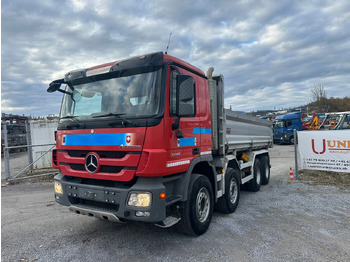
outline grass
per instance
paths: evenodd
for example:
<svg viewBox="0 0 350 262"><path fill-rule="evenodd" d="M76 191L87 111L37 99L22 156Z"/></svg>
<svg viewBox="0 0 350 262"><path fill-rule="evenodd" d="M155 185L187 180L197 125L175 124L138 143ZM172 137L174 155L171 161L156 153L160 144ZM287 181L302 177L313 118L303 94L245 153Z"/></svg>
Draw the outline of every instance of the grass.
<svg viewBox="0 0 350 262"><path fill-rule="evenodd" d="M337 187L350 189L350 173L336 172L325 171L315 170L300 170L299 173L299 180L310 183L310 184L315 185L324 185L337 186Z"/></svg>

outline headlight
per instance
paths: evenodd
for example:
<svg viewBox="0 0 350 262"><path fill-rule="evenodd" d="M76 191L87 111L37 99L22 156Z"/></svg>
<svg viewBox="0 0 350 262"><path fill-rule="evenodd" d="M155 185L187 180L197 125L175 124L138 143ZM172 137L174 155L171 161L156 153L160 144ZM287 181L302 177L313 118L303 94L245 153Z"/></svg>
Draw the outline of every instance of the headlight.
<svg viewBox="0 0 350 262"><path fill-rule="evenodd" d="M54 181L54 186L56 195L57 194L61 194L61 195L63 194L63 190L62 185L60 182L56 181Z"/></svg>
<svg viewBox="0 0 350 262"><path fill-rule="evenodd" d="M143 207L147 207L151 205L151 193L147 193L143 192L141 193L135 192L131 192L128 199L128 206Z"/></svg>

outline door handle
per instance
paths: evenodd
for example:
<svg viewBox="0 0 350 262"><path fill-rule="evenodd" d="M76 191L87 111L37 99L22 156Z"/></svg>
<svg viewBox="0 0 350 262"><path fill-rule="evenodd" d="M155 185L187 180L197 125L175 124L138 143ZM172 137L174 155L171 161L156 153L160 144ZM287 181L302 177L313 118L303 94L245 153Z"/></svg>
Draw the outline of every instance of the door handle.
<svg viewBox="0 0 350 262"><path fill-rule="evenodd" d="M198 148L193 148L193 155L197 155L200 154L200 149Z"/></svg>

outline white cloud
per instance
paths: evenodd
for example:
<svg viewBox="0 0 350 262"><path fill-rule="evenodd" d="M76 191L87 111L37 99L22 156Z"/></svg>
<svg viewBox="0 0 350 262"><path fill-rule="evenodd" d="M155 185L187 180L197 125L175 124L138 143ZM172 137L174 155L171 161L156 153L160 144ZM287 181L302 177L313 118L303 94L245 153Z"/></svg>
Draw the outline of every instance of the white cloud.
<svg viewBox="0 0 350 262"><path fill-rule="evenodd" d="M47 84L55 79L62 78L67 71L91 66L146 53L165 50L170 31L172 35L168 53L192 64L205 72L211 66L215 67L215 74L223 74L225 78L226 102L238 110L246 110L298 106L309 102L308 90L316 84L323 84L329 96L340 97L349 96L350 70L348 59L350 44L349 30L350 26L350 2L346 0L317 2L283 1L216 1L214 6L210 1L194 1L189 5L185 0L171 1L125 1L99 0L26 1L13 0L2 2L2 111L8 113L43 114L58 113L61 98L60 94L46 94Z"/></svg>

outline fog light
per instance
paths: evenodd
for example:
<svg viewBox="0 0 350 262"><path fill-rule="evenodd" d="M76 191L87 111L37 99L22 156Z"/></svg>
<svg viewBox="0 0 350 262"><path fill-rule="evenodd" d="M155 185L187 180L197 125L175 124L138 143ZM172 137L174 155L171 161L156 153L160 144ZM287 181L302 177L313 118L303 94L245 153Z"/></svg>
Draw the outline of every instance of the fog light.
<svg viewBox="0 0 350 262"><path fill-rule="evenodd" d="M55 193L60 194L62 195L63 193L63 189L61 183L55 180L54 183Z"/></svg>
<svg viewBox="0 0 350 262"><path fill-rule="evenodd" d="M150 212L148 212L136 211L135 215L138 217L149 217L150 216Z"/></svg>
<svg viewBox="0 0 350 262"><path fill-rule="evenodd" d="M151 205L151 193L140 193L134 192L129 195L128 204L129 206L142 207L147 207Z"/></svg>

